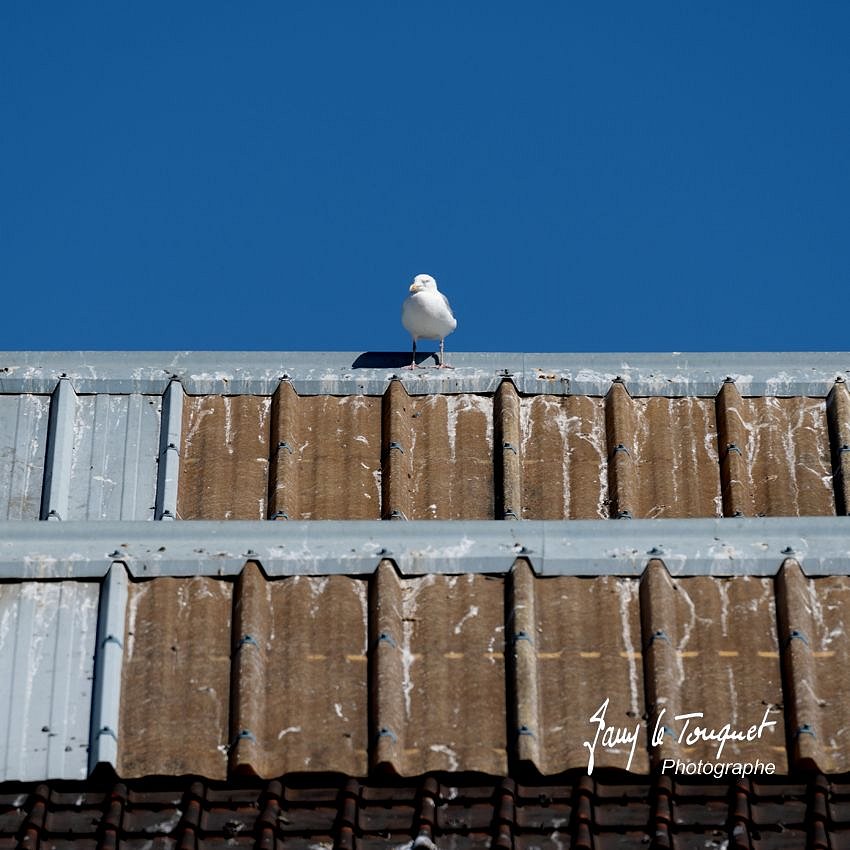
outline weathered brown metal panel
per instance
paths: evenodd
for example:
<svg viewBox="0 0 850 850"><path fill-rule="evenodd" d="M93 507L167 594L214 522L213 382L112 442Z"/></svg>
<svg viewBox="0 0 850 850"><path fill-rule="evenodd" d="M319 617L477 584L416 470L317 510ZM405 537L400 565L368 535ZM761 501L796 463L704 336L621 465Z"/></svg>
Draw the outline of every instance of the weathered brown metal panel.
<svg viewBox="0 0 850 850"><path fill-rule="evenodd" d="M492 519L494 515L494 500L492 398L479 395L460 394L456 395L433 395L414 398L407 404L411 412L410 456L413 468L412 491L412 519Z"/></svg>
<svg viewBox="0 0 850 850"><path fill-rule="evenodd" d="M373 616L378 613L379 629L371 644L377 667L372 705L375 716L376 762L390 765L401 775L417 775L425 772L470 770L499 775L507 770L503 632L504 580L479 575L435 576L401 580L387 572L388 567L377 574L377 599L373 597Z"/></svg>
<svg viewBox="0 0 850 850"><path fill-rule="evenodd" d="M723 462L724 511L730 515L803 516L835 514L835 505L825 400L809 398L743 398L727 383L718 397L718 421Z"/></svg>
<svg viewBox="0 0 850 850"><path fill-rule="evenodd" d="M196 774L220 780L226 777L230 678L232 583L211 578L197 577L187 579L165 578L130 584L122 682L117 773L128 778L155 774L170 775Z"/></svg>
<svg viewBox="0 0 850 850"><path fill-rule="evenodd" d="M850 601L850 578L839 576L808 579L795 561L789 560L783 566L777 578L778 620L786 687L786 708L793 767L808 770L814 766L826 773L843 773L850 769L850 748L848 738L850 727L850 640L848 636Z"/></svg>
<svg viewBox="0 0 850 850"><path fill-rule="evenodd" d="M522 449L521 426L521 402L512 381L504 380L499 387L494 399L495 480L496 519L516 520L522 518L523 482L521 453Z"/></svg>
<svg viewBox="0 0 850 850"><path fill-rule="evenodd" d="M650 735L665 728L669 731L650 749L654 764L666 758L687 760L773 762L779 774L787 769L781 671L772 580L752 577L719 578L699 577L672 579L661 561L652 561L641 579L644 661ZM767 721L760 736L752 741L727 741L718 755L718 743L699 736L688 741L696 725L719 731L727 722L732 729L746 731ZM676 715L703 712L703 718L676 719Z"/></svg>
<svg viewBox="0 0 850 850"><path fill-rule="evenodd" d="M716 398L715 406L718 435L723 515L729 517L751 515L753 509L750 483L749 464L744 455L747 441L747 431L744 419L744 403L733 381L726 380Z"/></svg>
<svg viewBox="0 0 850 850"><path fill-rule="evenodd" d="M850 394L847 389L846 381L837 381L827 398L827 412L834 481L833 487L836 500L836 514L841 515L850 515Z"/></svg>
<svg viewBox="0 0 850 850"><path fill-rule="evenodd" d="M596 519L608 517L608 471L604 400L580 396L558 396L540 395L522 399L522 440L521 444L523 501L522 519Z"/></svg>
<svg viewBox="0 0 850 850"><path fill-rule="evenodd" d="M768 398L746 399L750 425L748 446L754 490L755 514L773 516L794 516L831 515L835 513L828 434L824 400L807 398Z"/></svg>
<svg viewBox="0 0 850 850"><path fill-rule="evenodd" d="M269 417L271 398L258 396L187 396L184 401L183 430L178 498L178 515L180 519L232 519L255 520L266 519L269 457Z"/></svg>
<svg viewBox="0 0 850 850"><path fill-rule="evenodd" d="M368 770L367 747L367 580L340 576L306 577L298 576L276 581L265 580L256 565L248 564L238 582L235 610L233 700L234 718L230 764L233 771L246 771L265 778L298 771L333 772L362 775Z"/></svg>
<svg viewBox="0 0 850 850"><path fill-rule="evenodd" d="M634 400L637 427L633 436L639 497L636 516L643 518L668 518L709 517L722 515L714 405L713 400L693 398L668 398L659 397Z"/></svg>
<svg viewBox="0 0 850 850"><path fill-rule="evenodd" d="M382 518L396 520L411 519L413 512L413 469L411 421L412 402L400 379L391 380L382 399L382 431L381 450L382 472Z"/></svg>
<svg viewBox="0 0 850 850"><path fill-rule="evenodd" d="M277 392L272 418L272 441L276 460L272 467L272 490L275 494L275 508L294 520L319 519L380 519L381 483L380 476L381 402L379 398L355 395L345 396L297 396L290 388Z"/></svg>
<svg viewBox="0 0 850 850"><path fill-rule="evenodd" d="M592 742L598 726L590 721L607 700L606 723L640 730L630 770L646 774L648 767L644 714L643 672L641 658L641 630L637 580L612 577L590 579L566 577L530 579L530 570L514 567L512 600L513 622L509 638L513 646L515 670L513 699L518 707L518 756L533 760L541 773L548 775L575 768L587 768L590 753L584 742ZM631 747L619 747L615 752L603 751L601 745L594 751L595 767L627 768ZM527 601L533 601L534 616L528 617Z"/></svg>
<svg viewBox="0 0 850 850"><path fill-rule="evenodd" d="M621 382L614 382L605 400L606 449L608 460L608 484L610 504L610 515L615 518L633 518L637 515L639 498L635 454L635 433L637 426L635 405L624 386Z"/></svg>

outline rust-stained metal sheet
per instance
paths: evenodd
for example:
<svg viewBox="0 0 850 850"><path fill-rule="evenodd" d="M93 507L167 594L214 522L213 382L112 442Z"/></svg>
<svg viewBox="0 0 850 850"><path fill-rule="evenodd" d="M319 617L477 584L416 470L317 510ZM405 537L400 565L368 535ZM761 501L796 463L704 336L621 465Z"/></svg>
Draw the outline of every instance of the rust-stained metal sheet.
<svg viewBox="0 0 850 850"><path fill-rule="evenodd" d="M156 774L198 774L217 779L226 777L229 722L232 582L199 577L187 579L167 578L129 584L118 740L118 774L127 778Z"/></svg>
<svg viewBox="0 0 850 850"><path fill-rule="evenodd" d="M227 519L262 520L267 518L270 421L271 398L260 396L187 396L184 401L183 436L178 494L178 520Z"/></svg>
<svg viewBox="0 0 850 850"><path fill-rule="evenodd" d="M273 399L271 434L272 449L270 518L294 520L360 519L378 519L381 515L381 398L355 395L339 397L325 396L298 397L289 383L284 383Z"/></svg>
<svg viewBox="0 0 850 850"><path fill-rule="evenodd" d="M843 576L807 578L796 562L788 560L777 579L777 602L779 610L779 634L783 652L786 688L786 711L794 760L799 767L808 768L817 765L820 770L832 773L844 773L850 770L850 641L848 637L848 618L850 610L850 578Z"/></svg>
<svg viewBox="0 0 850 850"><path fill-rule="evenodd" d="M608 517L607 455L604 401L588 397L566 397L550 395L539 395L521 399L521 441L519 449L522 473L522 519L595 519Z"/></svg>
<svg viewBox="0 0 850 850"><path fill-rule="evenodd" d="M366 580L340 576L296 577L274 582L266 580L255 565L248 564L238 582L233 639L233 745L229 753L232 771L248 772L267 778L290 772L319 770L361 775L368 773L368 702L367 675L368 585Z"/></svg>
<svg viewBox="0 0 850 850"><path fill-rule="evenodd" d="M782 677L773 580L745 576L732 579L700 577L673 579L658 560L647 567L641 582L641 610L643 618L644 669L650 731L660 733L651 754L656 765L664 760L754 762L757 758L773 763L778 774L787 771L786 731L781 707L783 703ZM720 742L697 734L696 727L719 731L728 724L733 730L748 730L755 725L760 731L753 740ZM688 718L689 713L704 716Z"/></svg>
<svg viewBox="0 0 850 850"><path fill-rule="evenodd" d="M426 576L402 581L386 561L377 571L372 590L371 650L373 654L372 723L375 742L373 761L406 776L441 770L447 771L470 770L499 775L507 769L504 643L504 579L484 576Z"/></svg>
<svg viewBox="0 0 850 850"><path fill-rule="evenodd" d="M401 446L410 456L411 475L409 485L411 491L409 519L494 519L492 398L461 393L453 396L436 395L410 400L407 442Z"/></svg>
<svg viewBox="0 0 850 850"><path fill-rule="evenodd" d="M0 584L0 780L82 779L87 775L93 668L97 622L98 586L96 582L69 581L65 582L25 582Z"/></svg>
<svg viewBox="0 0 850 850"><path fill-rule="evenodd" d="M577 767L614 767L644 774L648 769L640 612L637 580L610 577L595 579L565 578L535 579L526 564L520 562L513 570L508 629L513 658L518 758L530 762L546 776ZM603 718L606 724L639 731L635 743L603 748L601 739L595 741L598 725L590 720L595 716Z"/></svg>
<svg viewBox="0 0 850 850"><path fill-rule="evenodd" d="M50 397L46 395L0 395L0 520L38 520L40 515Z"/></svg>
<svg viewBox="0 0 850 850"><path fill-rule="evenodd" d="M831 454L840 452L838 446L831 447L825 400L814 398L742 398L735 386L726 383L717 398L717 411L723 485L723 502L725 515L762 516L805 516L830 515L836 513ZM833 431L834 439L842 440L841 431Z"/></svg>

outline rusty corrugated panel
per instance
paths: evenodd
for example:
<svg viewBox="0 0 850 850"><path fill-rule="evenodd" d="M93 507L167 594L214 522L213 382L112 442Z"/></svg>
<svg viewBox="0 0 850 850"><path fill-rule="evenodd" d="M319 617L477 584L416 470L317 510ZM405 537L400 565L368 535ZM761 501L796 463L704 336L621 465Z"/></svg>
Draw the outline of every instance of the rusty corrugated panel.
<svg viewBox="0 0 850 850"><path fill-rule="evenodd" d="M648 703L650 736L658 730L659 736L652 740L652 758L658 764L664 759L742 761L774 762L778 773L787 769L782 682L773 580L763 578L741 577L726 580L700 576L673 580L660 560L650 563L641 581L645 685ZM750 741L728 741L720 751L715 741L689 738L697 725L717 731L728 723L734 729L748 730L753 724L761 728L758 738ZM675 719L679 715L702 712L703 718Z"/></svg>
<svg viewBox="0 0 850 850"><path fill-rule="evenodd" d="M521 760L530 762L545 775L588 765L590 752L584 741L592 742L598 726L590 721L609 699L608 707L603 712L606 723L639 731L630 767L636 774L648 771L644 714L644 698L638 580L608 577L596 579L564 577L535 579L527 565L519 561L513 572L508 640L513 648L513 696L516 706L517 753ZM628 747L606 752L600 744L594 751L595 767L610 766L625 769L632 751Z"/></svg>
<svg viewBox="0 0 850 850"><path fill-rule="evenodd" d="M837 382L829 394L826 401L831 451L837 514L844 516L850 514L850 393L848 393L846 381Z"/></svg>
<svg viewBox="0 0 850 850"><path fill-rule="evenodd" d="M522 519L587 519L608 517L607 457L604 402L600 399L541 395L521 399L521 446L517 449L521 454L522 476Z"/></svg>
<svg viewBox="0 0 850 850"><path fill-rule="evenodd" d="M492 519L494 515L493 438L493 397L468 394L433 396L409 399L409 432L402 445L409 453L412 476L409 480L411 511L407 519Z"/></svg>
<svg viewBox="0 0 850 850"><path fill-rule="evenodd" d="M50 399L48 395L0 395L0 520L38 520L40 511Z"/></svg>
<svg viewBox="0 0 850 850"><path fill-rule="evenodd" d="M311 396L299 398L289 383L283 383L274 397L272 412L272 451L270 517L292 519L379 519L381 514L381 398L361 396Z"/></svg>
<svg viewBox="0 0 850 850"><path fill-rule="evenodd" d="M375 763L390 766L401 775L415 775L434 770L471 770L494 774L504 772L507 762L505 695L503 579L477 575L433 576L402 580L387 561L380 566L373 584L370 621L370 644L373 652L371 702Z"/></svg>
<svg viewBox="0 0 850 850"><path fill-rule="evenodd" d="M117 772L121 777L136 777L154 774L197 774L212 778L226 777L229 720L232 583L202 576L186 579L164 578L130 584L123 665Z"/></svg>
<svg viewBox="0 0 850 850"><path fill-rule="evenodd" d="M777 593L780 641L783 648L786 689L786 706L794 766L805 769L814 765L828 773L842 773L850 770L850 650L848 639L848 613L850 609L850 578L843 576L808 579L795 561L789 560L783 566L777 578Z"/></svg>
<svg viewBox="0 0 850 850"><path fill-rule="evenodd" d="M606 425L610 488L614 516L628 516L634 518L671 518L721 516L721 501L714 406L713 401L692 398L678 399L658 398L632 399L621 383L613 384L606 401Z"/></svg>
<svg viewBox="0 0 850 850"><path fill-rule="evenodd" d="M0 584L0 780L81 779L87 775L93 668L97 622L98 584L94 582L68 581L64 582L16 582Z"/></svg>
<svg viewBox="0 0 850 850"><path fill-rule="evenodd" d="M724 513L728 515L803 516L831 515L835 513L831 452L825 400L812 398L742 398L733 383L727 382L717 397L717 418L722 468Z"/></svg>
<svg viewBox="0 0 850 850"><path fill-rule="evenodd" d="M234 624L233 721L235 744L230 753L231 769L269 777L296 771L328 771L362 775L368 771L367 625L368 619L368 581L341 576L295 577L273 582L265 580L256 565L248 564L238 582Z"/></svg>
<svg viewBox="0 0 850 850"><path fill-rule="evenodd" d="M186 520L197 519L232 519L255 520L265 519L267 514L270 422L269 417L271 398L259 396L201 396L185 398L183 418L183 437L178 494L178 518Z"/></svg>

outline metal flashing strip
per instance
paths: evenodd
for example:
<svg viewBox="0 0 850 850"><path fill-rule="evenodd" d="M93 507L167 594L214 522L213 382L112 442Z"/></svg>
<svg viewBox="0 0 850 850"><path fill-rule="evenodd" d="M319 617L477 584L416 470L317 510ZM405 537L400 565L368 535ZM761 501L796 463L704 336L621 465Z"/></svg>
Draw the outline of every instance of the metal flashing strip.
<svg viewBox="0 0 850 850"><path fill-rule="evenodd" d="M159 446L159 453L155 516L155 520L175 520L177 516L177 504L180 458L180 450L182 435L182 417L184 393L181 384L177 381L172 381L168 386L163 397Z"/></svg>
<svg viewBox="0 0 850 850"><path fill-rule="evenodd" d="M281 380L289 380L300 395L381 395L394 377L402 380L409 394L450 393L493 393L504 378L511 378L520 393L606 395L613 381L621 380L633 396L715 396L725 380L732 378L742 396L825 396L836 380L850 377L850 352L636 353L453 353L449 359L453 369L437 369L433 355L422 354L418 370L406 368L410 354L399 352L122 352L0 352L0 393L52 393L62 377L67 377L77 393L163 394L172 381L179 380L187 394L273 395Z"/></svg>
<svg viewBox="0 0 850 850"><path fill-rule="evenodd" d="M808 517L800 518L766 518L534 521L421 521L399 522L361 521L251 522L247 521L150 523L110 522L34 523L0 522L0 579L101 578L116 560L125 564L131 577L206 575L236 576L248 561L257 561L269 576L373 573L382 559L392 559L403 574L508 573L517 557L526 558L538 575L640 575L650 560L660 559L673 575L775 575L783 561L793 557L809 575L850 574L850 538L847 517Z"/></svg>
<svg viewBox="0 0 850 850"><path fill-rule="evenodd" d="M65 378L61 378L55 386L50 407L47 441L47 454L45 465L44 487L42 498L41 519L52 520L67 520L69 516L74 430L77 397L71 382Z"/></svg>
<svg viewBox="0 0 850 850"><path fill-rule="evenodd" d="M89 759L89 772L93 771L100 762L117 766L119 718L123 659L123 650L128 592L128 578L125 568L120 563L111 565L101 586L98 620L93 693Z"/></svg>

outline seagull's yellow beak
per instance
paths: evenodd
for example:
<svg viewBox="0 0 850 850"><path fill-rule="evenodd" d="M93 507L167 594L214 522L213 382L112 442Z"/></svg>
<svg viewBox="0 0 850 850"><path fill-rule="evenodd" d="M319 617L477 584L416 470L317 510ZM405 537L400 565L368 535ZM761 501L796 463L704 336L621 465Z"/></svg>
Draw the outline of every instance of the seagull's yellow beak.
<svg viewBox="0 0 850 850"><path fill-rule="evenodd" d="M411 293L415 293L421 290L422 286L419 282L415 282L410 285L409 290Z"/></svg>

